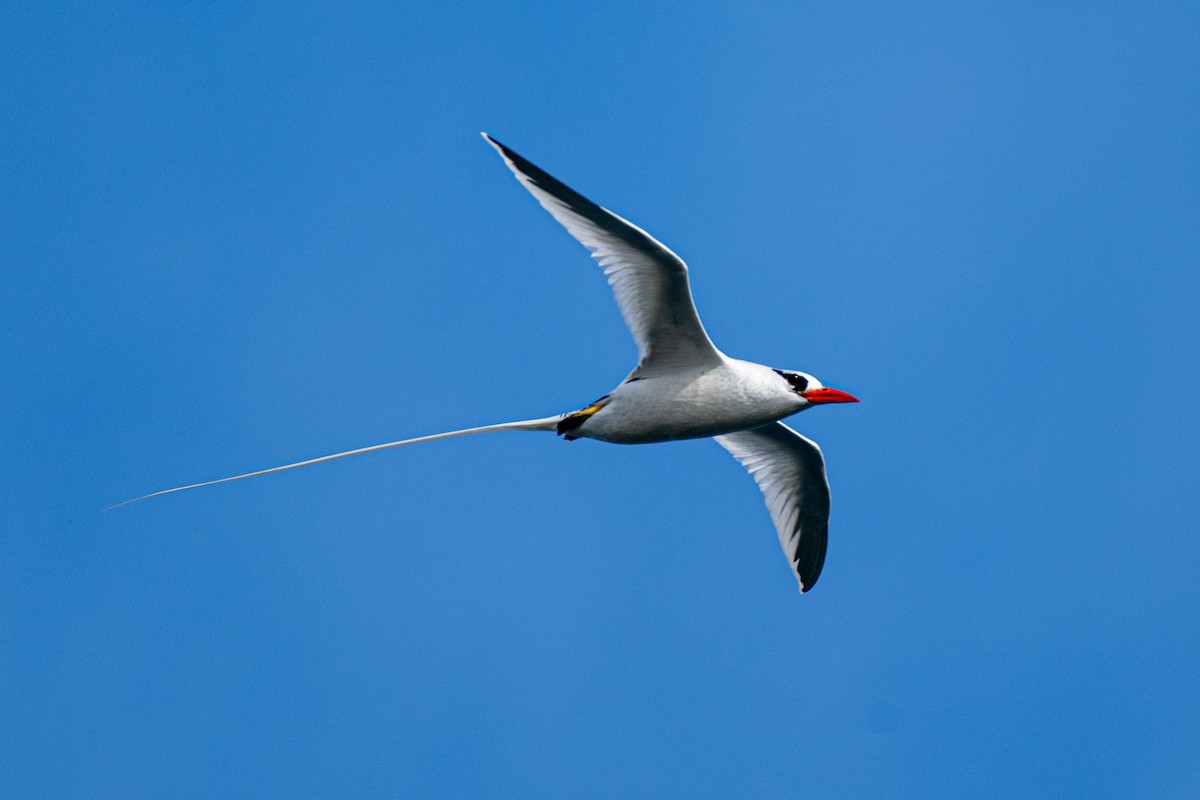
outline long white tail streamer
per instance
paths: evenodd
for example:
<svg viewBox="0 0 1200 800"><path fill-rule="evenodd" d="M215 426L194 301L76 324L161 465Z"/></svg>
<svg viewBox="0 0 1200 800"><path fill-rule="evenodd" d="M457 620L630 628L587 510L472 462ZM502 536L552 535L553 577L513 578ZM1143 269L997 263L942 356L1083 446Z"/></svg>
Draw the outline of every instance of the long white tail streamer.
<svg viewBox="0 0 1200 800"><path fill-rule="evenodd" d="M563 419L564 414L551 417L483 426L413 438L365 447L238 475L158 491L118 503L105 509L106 511L154 497L187 490L304 467L343 458L419 443L444 439L501 431L528 431L555 430L558 422Z"/></svg>

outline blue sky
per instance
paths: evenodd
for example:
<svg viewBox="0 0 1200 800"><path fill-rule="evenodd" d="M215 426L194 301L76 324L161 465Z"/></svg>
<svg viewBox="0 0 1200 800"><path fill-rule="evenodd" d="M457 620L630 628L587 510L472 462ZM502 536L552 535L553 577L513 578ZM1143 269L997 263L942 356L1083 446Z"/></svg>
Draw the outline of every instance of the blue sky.
<svg viewBox="0 0 1200 800"><path fill-rule="evenodd" d="M6 797L1013 797L1195 797L1200 785L1197 391L1200 225L1200 16L1189 3L873 4L500 4L440 6L283 4L10 6L1 12L1 293L0 789ZM835 496L829 557L819 586L798 596L753 481L712 441L630 448L523 433L455 440L99 511L144 492L397 438L572 410L606 391L631 368L636 353L597 267L520 188L477 134L483 128L588 196L647 228L690 262L699 311L718 345L735 356L812 373L863 398L862 405L815 409L794 424L825 447Z"/></svg>

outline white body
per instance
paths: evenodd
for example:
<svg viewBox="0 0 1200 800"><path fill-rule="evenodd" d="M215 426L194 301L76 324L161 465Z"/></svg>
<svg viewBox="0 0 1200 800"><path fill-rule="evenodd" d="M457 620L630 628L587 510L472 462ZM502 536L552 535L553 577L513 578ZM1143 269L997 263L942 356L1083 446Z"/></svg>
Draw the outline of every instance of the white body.
<svg viewBox="0 0 1200 800"><path fill-rule="evenodd" d="M723 363L701 370L678 370L656 373L624 382L613 390L602 407L569 433L573 436L620 444L643 444L683 439L709 437L759 427L796 413L809 406L776 371L760 364L724 357Z"/></svg>

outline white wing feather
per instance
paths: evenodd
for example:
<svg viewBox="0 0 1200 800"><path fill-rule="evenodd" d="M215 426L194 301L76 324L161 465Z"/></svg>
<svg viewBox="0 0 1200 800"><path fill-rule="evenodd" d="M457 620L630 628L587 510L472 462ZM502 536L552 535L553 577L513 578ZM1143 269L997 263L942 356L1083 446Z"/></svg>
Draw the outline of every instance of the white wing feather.
<svg viewBox="0 0 1200 800"><path fill-rule="evenodd" d="M713 437L750 472L763 494L782 548L804 593L812 588L820 574L825 559L830 505L830 494L823 455L818 445L779 422L758 428Z"/></svg>
<svg viewBox="0 0 1200 800"><path fill-rule="evenodd" d="M722 356L706 333L694 305L685 264L678 256L639 227L587 199L484 133L484 138L499 152L514 175L548 212L588 249L604 270L622 315L639 349L638 374L721 363Z"/></svg>

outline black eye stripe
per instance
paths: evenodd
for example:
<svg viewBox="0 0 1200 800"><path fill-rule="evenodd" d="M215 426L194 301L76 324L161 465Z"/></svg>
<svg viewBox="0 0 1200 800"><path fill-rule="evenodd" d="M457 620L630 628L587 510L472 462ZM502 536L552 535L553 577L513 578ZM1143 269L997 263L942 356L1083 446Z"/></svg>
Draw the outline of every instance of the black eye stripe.
<svg viewBox="0 0 1200 800"><path fill-rule="evenodd" d="M808 380L803 376L793 373L789 373L778 370L774 370L780 375L786 379L797 392L802 392L806 390L808 386Z"/></svg>

